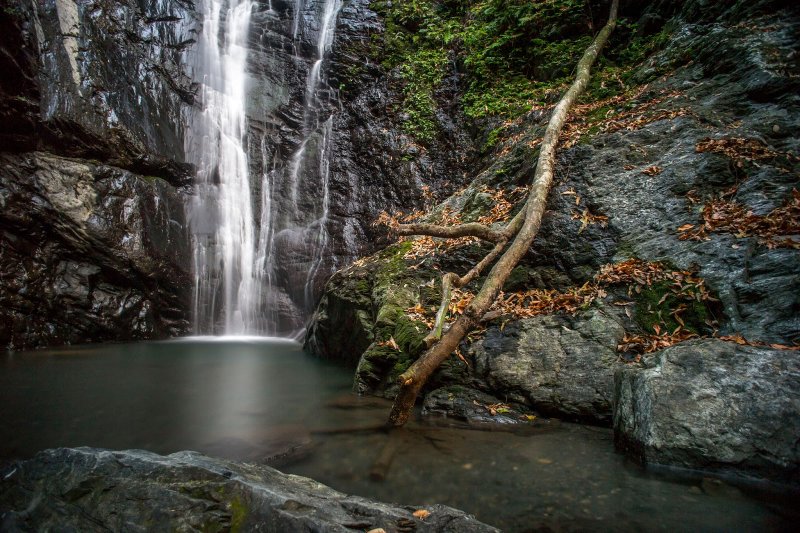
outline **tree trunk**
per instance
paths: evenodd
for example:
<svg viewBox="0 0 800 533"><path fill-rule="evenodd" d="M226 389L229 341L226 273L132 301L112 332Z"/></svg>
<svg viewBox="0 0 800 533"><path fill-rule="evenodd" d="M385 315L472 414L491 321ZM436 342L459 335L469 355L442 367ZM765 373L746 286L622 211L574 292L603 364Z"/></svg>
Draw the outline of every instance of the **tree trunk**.
<svg viewBox="0 0 800 533"><path fill-rule="evenodd" d="M406 423L412 411L419 392L429 377L438 367L458 346L463 339L480 321L495 301L503 285L513 269L529 249L540 227L553 177L557 142L570 109L577 98L584 90L590 78L590 69L617 23L618 0L612 0L608 21L585 52L578 64L576 78L554 109L543 138L540 153L528 198L522 212L522 218L517 217L509 223L509 230L514 231L521 221L521 225L512 242L491 270L479 292L465 311L437 341L409 369L399 376L400 390L393 404L388 423L393 426L401 426Z"/></svg>

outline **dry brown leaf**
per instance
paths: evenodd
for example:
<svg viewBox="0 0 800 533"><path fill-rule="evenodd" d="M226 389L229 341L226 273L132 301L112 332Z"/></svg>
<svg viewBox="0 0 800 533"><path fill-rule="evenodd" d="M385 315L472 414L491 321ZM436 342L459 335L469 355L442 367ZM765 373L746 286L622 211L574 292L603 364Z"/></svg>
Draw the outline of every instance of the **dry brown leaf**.
<svg viewBox="0 0 800 533"><path fill-rule="evenodd" d="M378 346L385 347L389 347L397 351L400 351L400 347L394 339L392 335L387 341L385 341L377 343Z"/></svg>
<svg viewBox="0 0 800 533"><path fill-rule="evenodd" d="M642 170L642 173L650 176L654 176L660 174L663 170L661 167L654 165L651 166L646 168Z"/></svg>

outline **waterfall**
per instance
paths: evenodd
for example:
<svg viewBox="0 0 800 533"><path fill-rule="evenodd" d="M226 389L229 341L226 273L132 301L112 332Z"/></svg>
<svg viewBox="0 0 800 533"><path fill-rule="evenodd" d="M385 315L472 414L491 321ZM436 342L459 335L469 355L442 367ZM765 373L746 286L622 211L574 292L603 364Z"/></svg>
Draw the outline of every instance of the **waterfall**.
<svg viewBox="0 0 800 533"><path fill-rule="evenodd" d="M220 331L215 322L220 313L224 322L220 330L226 334L238 334L257 330L258 281L254 273L255 231L246 141L247 40L250 27L250 18L255 2L250 0L200 0L199 11L204 14L202 30L199 34L192 74L199 85L199 106L190 116L186 146L187 158L197 166L196 191L189 213L193 232L194 270L194 332L207 333Z"/></svg>
<svg viewBox="0 0 800 533"><path fill-rule="evenodd" d="M321 211L318 219L309 225L309 229L317 228L316 232L312 232L310 255L310 261L303 292L306 311L310 313L314 304L314 280L320 268L328 239L327 226L329 211L329 196L330 162L331 154L330 139L333 121L333 113L322 121L321 112L324 103L318 93L322 82L322 64L333 43L336 17L342 6L342 0L325 0L323 7L320 27L318 31L315 60L307 76L304 103L303 125L305 136L298 149L291 158L290 175L292 186L292 199L296 206L301 176L301 170L307 156L307 145L315 134L320 137L317 151L321 198ZM297 0L298 8L304 0Z"/></svg>
<svg viewBox="0 0 800 533"><path fill-rule="evenodd" d="M249 129L246 105L250 75L247 70L251 15L259 4L254 0L199 0L197 7L203 18L196 45L188 62L189 73L199 86L197 103L187 118L186 155L197 168L195 191L187 210L193 234L194 268L194 332L200 334L299 335L315 301L315 282L322 271L328 240L330 173L333 119L325 87L324 61L332 46L337 17L343 0L296 0L289 27L294 51L308 34L316 38L313 57L307 63L298 142L290 155L279 158L280 150L263 130ZM306 26L302 11L314 9L316 27ZM283 314L289 307L297 316L289 327ZM277 23L281 22L270 1L266 11ZM291 262L284 265L287 245L292 249ZM287 281L285 272L288 264L292 279Z"/></svg>

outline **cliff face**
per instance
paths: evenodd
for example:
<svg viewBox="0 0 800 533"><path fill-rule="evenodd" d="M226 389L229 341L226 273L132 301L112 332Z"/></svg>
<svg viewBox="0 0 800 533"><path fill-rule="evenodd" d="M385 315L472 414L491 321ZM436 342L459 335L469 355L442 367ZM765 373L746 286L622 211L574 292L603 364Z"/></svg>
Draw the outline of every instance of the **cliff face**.
<svg viewBox="0 0 800 533"><path fill-rule="evenodd" d="M190 281L187 235L182 197L193 171L183 162L182 108L192 102L192 87L180 66L182 50L191 43L192 11L189 2L80 2L60 0L41 2L4 2L0 54L4 74L0 87L0 105L2 165L0 169L0 279L0 344L13 348L93 341L161 337L186 332Z"/></svg>
<svg viewBox="0 0 800 533"><path fill-rule="evenodd" d="M312 312L324 284L332 272L388 243L384 235L371 225L380 212L421 208L424 201L423 188L450 190L463 180L474 147L466 128L450 127L426 150L401 129L402 111L397 86L379 63L380 47L378 40L386 26L367 0L332 3L337 11L330 50L325 53L317 88L310 96L309 89L319 52L323 12L331 1L315 0L307 2L261 2L253 14L249 47L248 142L250 173L257 210L269 213L269 236L267 268L272 283L265 296L267 313L274 313L277 333L288 333L301 329ZM441 114L447 124L458 120L459 113ZM268 209L261 204L269 198L271 204Z"/></svg>

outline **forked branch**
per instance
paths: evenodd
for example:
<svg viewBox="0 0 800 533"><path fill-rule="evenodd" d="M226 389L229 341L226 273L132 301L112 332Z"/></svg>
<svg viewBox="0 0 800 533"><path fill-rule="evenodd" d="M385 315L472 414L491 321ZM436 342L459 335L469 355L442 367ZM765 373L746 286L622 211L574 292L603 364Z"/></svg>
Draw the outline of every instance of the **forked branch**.
<svg viewBox="0 0 800 533"><path fill-rule="evenodd" d="M553 180L557 142L564 125L569 110L577 98L584 90L590 78L590 69L616 25L618 0L612 0L608 21L585 52L578 64L576 78L570 87L555 107L544 135L530 191L523 210L507 225L506 230L515 234L514 239L492 268L480 290L465 311L437 341L398 378L400 390L394 402L388 423L393 426L401 426L406 423L414 406L419 391L436 368L455 350L466 335L476 326L491 307L512 270L528 250L540 228L548 194ZM500 232L506 238L510 238L507 233ZM499 248L503 238L497 241ZM496 252L492 250L487 258Z"/></svg>

